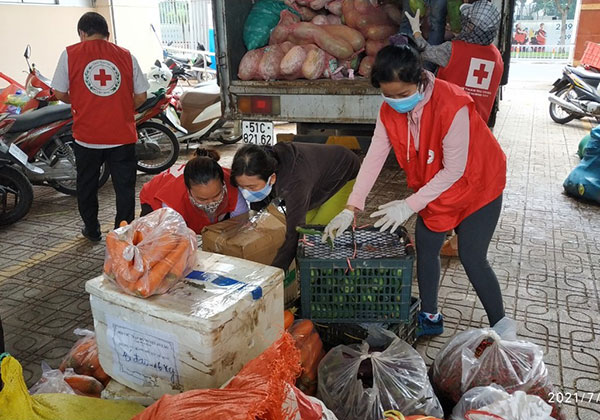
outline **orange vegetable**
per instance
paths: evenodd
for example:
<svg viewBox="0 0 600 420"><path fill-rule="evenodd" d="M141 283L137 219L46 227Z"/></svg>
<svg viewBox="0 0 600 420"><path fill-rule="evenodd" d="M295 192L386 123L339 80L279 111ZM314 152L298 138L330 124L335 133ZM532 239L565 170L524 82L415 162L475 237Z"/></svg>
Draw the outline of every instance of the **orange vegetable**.
<svg viewBox="0 0 600 420"><path fill-rule="evenodd" d="M157 263L147 275L137 281L135 288L136 292L145 297L152 295L154 291L158 289L165 278L174 267L175 264L184 258L185 252L190 248L186 240L180 240L177 246L168 256ZM183 271L183 268L178 267L177 269Z"/></svg>
<svg viewBox="0 0 600 420"><path fill-rule="evenodd" d="M292 325L294 321L294 315L290 310L286 310L285 312L284 310L284 327L286 330L290 328Z"/></svg>
<svg viewBox="0 0 600 420"><path fill-rule="evenodd" d="M137 230L134 233L133 237L133 241L132 241L134 245L138 245L143 239L143 235L141 231Z"/></svg>
<svg viewBox="0 0 600 420"><path fill-rule="evenodd" d="M314 329L314 324L309 320L305 319L294 323L289 331L292 335L295 341L298 343L298 341L308 338L312 333Z"/></svg>
<svg viewBox="0 0 600 420"><path fill-rule="evenodd" d="M93 397L100 398L102 390L104 389L103 385L96 379L90 376L73 374L75 375L67 375L63 378L75 392L76 394L81 395Z"/></svg>
<svg viewBox="0 0 600 420"><path fill-rule="evenodd" d="M128 225L127 221L124 220L120 222L119 227L121 227L119 228L124 227Z"/></svg>
<svg viewBox="0 0 600 420"><path fill-rule="evenodd" d="M190 245L186 239L183 239L178 246L179 254L174 256L175 260L171 272L173 274L178 278L183 276L185 270L187 265L187 259L185 254L189 249Z"/></svg>

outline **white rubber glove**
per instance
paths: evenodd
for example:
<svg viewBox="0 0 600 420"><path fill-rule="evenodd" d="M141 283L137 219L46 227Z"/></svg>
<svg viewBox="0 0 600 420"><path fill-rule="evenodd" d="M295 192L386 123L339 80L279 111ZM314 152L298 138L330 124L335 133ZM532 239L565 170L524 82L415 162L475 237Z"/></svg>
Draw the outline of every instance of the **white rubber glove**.
<svg viewBox="0 0 600 420"><path fill-rule="evenodd" d="M348 229L352 224L354 220L354 212L348 209L345 209L333 218L325 228L322 238L322 243L327 242L328 237L332 240L342 235L344 231Z"/></svg>
<svg viewBox="0 0 600 420"><path fill-rule="evenodd" d="M416 13L414 17L409 14L408 11L405 11L405 14L408 20L412 30L413 34L422 32L421 31L420 24L420 9L417 9Z"/></svg>
<svg viewBox="0 0 600 420"><path fill-rule="evenodd" d="M370 215L371 218L379 217L379 220L376 221L374 225L375 228L381 227L380 231L383 232L391 227L390 233L395 232L400 225L401 225L415 213L408 205L405 200L396 200L379 206L379 210Z"/></svg>

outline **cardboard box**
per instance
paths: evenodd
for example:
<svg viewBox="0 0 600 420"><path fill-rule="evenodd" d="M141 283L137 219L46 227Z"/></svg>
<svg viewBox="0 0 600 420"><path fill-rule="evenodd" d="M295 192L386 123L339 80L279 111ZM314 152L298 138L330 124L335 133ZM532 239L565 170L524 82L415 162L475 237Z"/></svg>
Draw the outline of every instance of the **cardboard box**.
<svg viewBox="0 0 600 420"><path fill-rule="evenodd" d="M285 217L275 206L271 205L251 218L248 214L238 216L206 227L202 231L202 250L245 259L267 265L272 263L279 249L284 243L286 231Z"/></svg>

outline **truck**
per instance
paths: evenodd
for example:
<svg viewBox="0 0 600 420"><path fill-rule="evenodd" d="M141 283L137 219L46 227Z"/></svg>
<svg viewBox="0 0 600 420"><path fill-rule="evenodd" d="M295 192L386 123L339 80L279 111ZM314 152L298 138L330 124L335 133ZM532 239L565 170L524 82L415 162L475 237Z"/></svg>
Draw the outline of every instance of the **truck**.
<svg viewBox="0 0 600 420"><path fill-rule="evenodd" d="M283 121L296 124L296 134L292 140L323 143L339 137L354 138L354 147L364 149L368 148L382 100L379 90L371 86L369 79L363 77L337 80L328 79L310 80L243 81L238 79L237 74L241 59L247 51L243 41L244 24L254 2L250 0L212 0L212 4L216 41L217 77L221 90L221 99L224 119L241 121L242 138L244 142L265 145L274 143L274 122ZM504 60L504 72L501 86L507 84L511 49L514 0L492 0L503 16L496 42ZM501 88L488 124L493 127L501 95Z"/></svg>

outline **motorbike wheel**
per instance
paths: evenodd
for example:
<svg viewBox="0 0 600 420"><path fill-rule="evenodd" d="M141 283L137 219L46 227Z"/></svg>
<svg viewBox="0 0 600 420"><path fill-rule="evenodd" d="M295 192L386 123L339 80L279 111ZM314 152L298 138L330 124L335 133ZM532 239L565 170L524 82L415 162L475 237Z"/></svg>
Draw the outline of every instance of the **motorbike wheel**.
<svg viewBox="0 0 600 420"><path fill-rule="evenodd" d="M75 154L73 148L73 141L63 141L63 143L60 147L54 142L47 151L50 162L54 159L61 159L66 158L73 166L74 175L76 176L76 163ZM48 183L56 190L67 195L76 196L77 190L76 180L63 180L59 181L52 181ZM102 187L107 181L110 175L109 169L106 164L102 164L100 171L98 188Z"/></svg>
<svg viewBox="0 0 600 420"><path fill-rule="evenodd" d="M29 212L33 201L33 189L30 182L20 170L10 166L2 166L0 169L0 225L8 225L17 222Z"/></svg>
<svg viewBox="0 0 600 420"><path fill-rule="evenodd" d="M549 108L549 112L552 120L560 124L565 124L577 118L578 116L577 114L573 114L568 111L563 109L560 105L550 102ZM557 92L556 96L565 99L565 98L571 90L571 87L567 87Z"/></svg>
<svg viewBox="0 0 600 420"><path fill-rule="evenodd" d="M176 161L179 155L179 143L174 133L166 127L160 124L153 122L144 122L137 127L138 139L138 143L135 148L140 147L145 148L147 144L157 146L161 150L155 159L138 159L137 165L137 169L148 174L157 174L171 167Z"/></svg>

